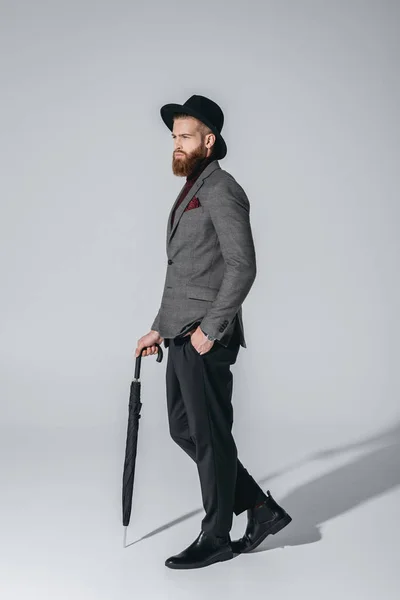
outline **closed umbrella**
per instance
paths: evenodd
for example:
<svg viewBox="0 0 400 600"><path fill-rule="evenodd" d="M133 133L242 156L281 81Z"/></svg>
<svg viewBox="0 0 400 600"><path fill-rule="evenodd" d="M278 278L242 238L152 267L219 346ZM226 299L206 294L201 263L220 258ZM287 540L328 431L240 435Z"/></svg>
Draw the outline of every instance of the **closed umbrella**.
<svg viewBox="0 0 400 600"><path fill-rule="evenodd" d="M137 447L138 433L140 414L142 404L140 400L141 390L140 372L142 353L145 349L144 347L136 358L134 378L131 383L130 389L128 422L126 444L124 467L123 473L122 500L123 526L125 526L125 534L130 521L135 470ZM157 362L161 362L163 358L163 352L160 344L154 344L158 347Z"/></svg>

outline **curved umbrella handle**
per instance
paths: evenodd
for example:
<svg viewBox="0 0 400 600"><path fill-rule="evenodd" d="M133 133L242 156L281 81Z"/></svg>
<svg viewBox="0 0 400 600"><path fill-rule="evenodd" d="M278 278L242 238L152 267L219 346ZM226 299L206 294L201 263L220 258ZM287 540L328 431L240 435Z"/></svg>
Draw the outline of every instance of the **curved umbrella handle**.
<svg viewBox="0 0 400 600"><path fill-rule="evenodd" d="M136 357L134 379L138 380L140 376L141 360L143 351L147 349L145 346L140 352L140 354ZM155 346L158 346L158 350L156 362L161 362L163 358L163 351L160 345L156 343Z"/></svg>

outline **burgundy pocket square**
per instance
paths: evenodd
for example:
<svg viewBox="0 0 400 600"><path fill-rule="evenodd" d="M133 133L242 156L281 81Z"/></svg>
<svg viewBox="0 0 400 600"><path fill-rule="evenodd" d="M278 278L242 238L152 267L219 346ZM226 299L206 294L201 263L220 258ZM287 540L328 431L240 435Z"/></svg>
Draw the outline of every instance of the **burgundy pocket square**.
<svg viewBox="0 0 400 600"><path fill-rule="evenodd" d="M184 212L186 212L188 210L195 209L193 208L198 208L200 205L199 199L197 197L193 197L185 208Z"/></svg>

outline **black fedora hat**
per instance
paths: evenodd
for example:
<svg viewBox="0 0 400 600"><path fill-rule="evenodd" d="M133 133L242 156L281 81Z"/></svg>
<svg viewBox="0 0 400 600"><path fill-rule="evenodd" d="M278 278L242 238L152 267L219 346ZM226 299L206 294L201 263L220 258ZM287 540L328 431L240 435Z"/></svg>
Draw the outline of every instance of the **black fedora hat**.
<svg viewBox="0 0 400 600"><path fill-rule="evenodd" d="M216 137L214 152L215 158L220 159L224 158L227 152L227 146L221 134L224 121L224 115L222 109L215 102L204 96L200 95L192 95L183 105L174 103L167 104L161 107L160 112L162 118L164 122L172 132L173 126L174 115L179 113L188 115L196 118L208 126Z"/></svg>

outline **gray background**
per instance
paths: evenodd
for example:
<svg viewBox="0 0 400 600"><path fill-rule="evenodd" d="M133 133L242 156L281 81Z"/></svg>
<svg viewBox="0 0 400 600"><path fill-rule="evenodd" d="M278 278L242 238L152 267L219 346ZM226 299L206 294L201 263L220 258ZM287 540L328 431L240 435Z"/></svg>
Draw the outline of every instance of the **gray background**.
<svg viewBox="0 0 400 600"><path fill-rule="evenodd" d="M187 598L273 594L275 598L393 599L398 597L399 471L400 414L399 399L399 118L399 2L391 1L158 2L38 0L0 3L1 131L0 373L1 377L1 574L4 598L48 599ZM120 498L128 397L137 339L147 332L159 307L166 265L165 232L167 214L184 180L171 175L171 136L158 114L162 103L184 101L195 92L209 96L223 106L228 156L219 163L243 186L249 198L259 274L242 308L248 348L241 348L234 371L234 432L241 460L258 480L293 514L293 524L249 555L199 571L173 572L164 567L165 558L182 550L197 536L203 512L196 467L169 437L165 397L166 350L161 365L153 357L142 359L142 416L129 544L147 535L140 543L124 548ZM235 519L232 536L243 533L245 515Z"/></svg>

